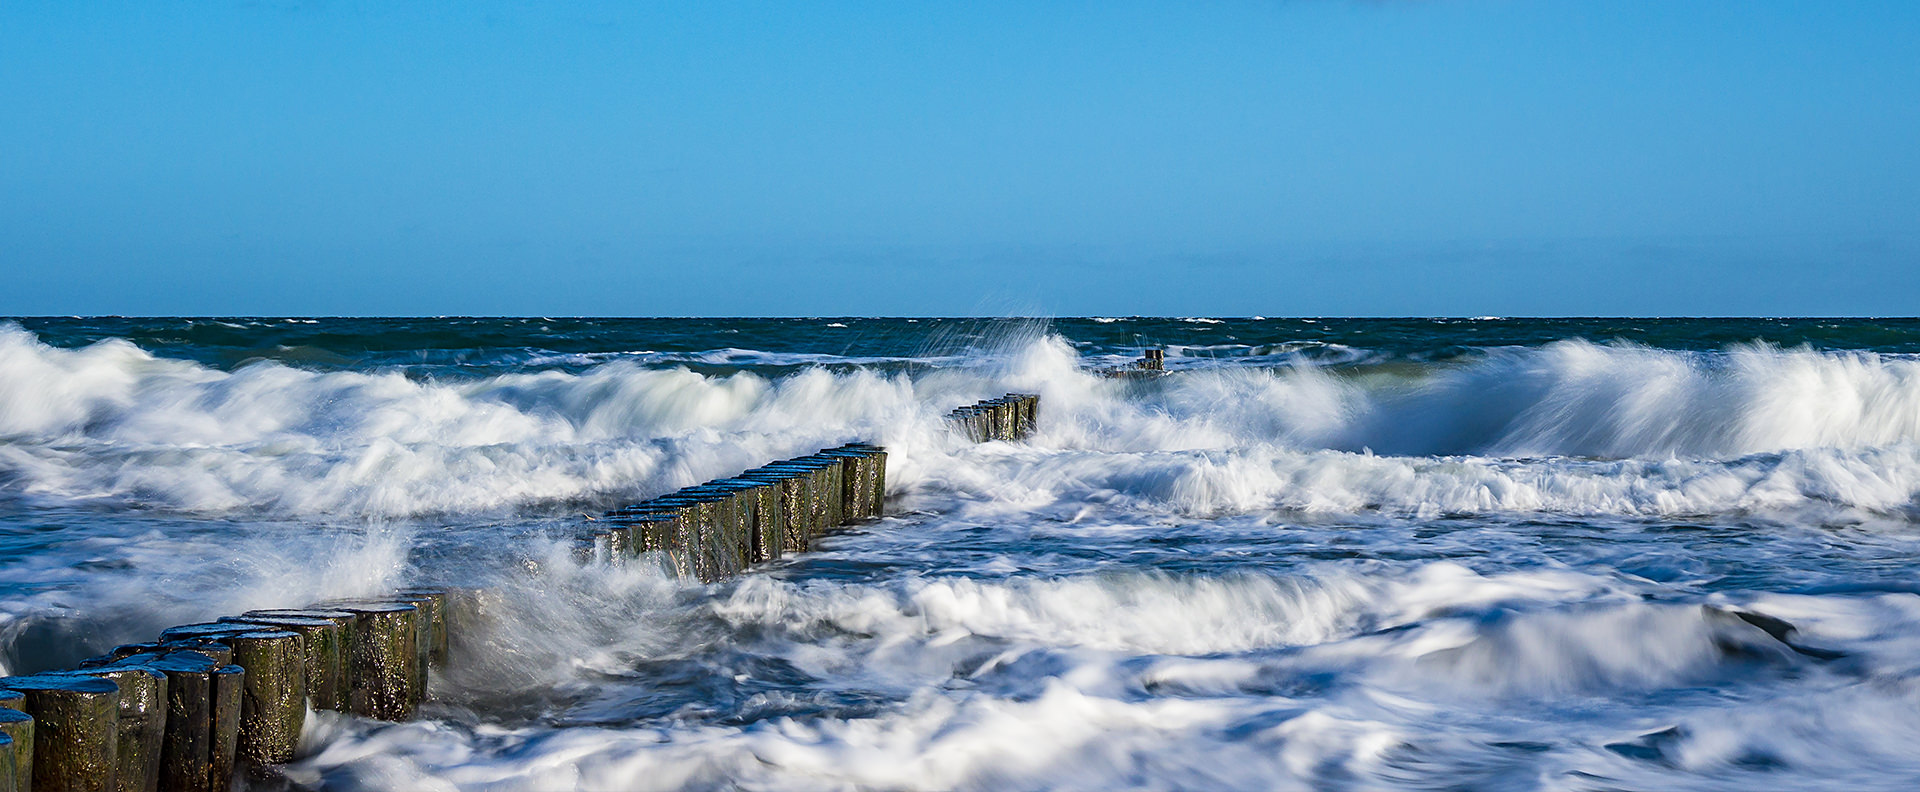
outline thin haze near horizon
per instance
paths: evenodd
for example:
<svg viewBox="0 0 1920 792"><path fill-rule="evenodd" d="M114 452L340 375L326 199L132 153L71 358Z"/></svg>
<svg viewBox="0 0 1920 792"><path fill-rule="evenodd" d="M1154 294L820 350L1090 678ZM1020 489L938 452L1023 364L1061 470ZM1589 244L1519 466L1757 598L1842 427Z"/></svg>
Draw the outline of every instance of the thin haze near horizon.
<svg viewBox="0 0 1920 792"><path fill-rule="evenodd" d="M1908 315L1920 294L1920 56L1920 5L1892 2L1314 2L1252 3L432 3L276 2L173 4L21 2L0 11L0 314L1047 315Z"/></svg>

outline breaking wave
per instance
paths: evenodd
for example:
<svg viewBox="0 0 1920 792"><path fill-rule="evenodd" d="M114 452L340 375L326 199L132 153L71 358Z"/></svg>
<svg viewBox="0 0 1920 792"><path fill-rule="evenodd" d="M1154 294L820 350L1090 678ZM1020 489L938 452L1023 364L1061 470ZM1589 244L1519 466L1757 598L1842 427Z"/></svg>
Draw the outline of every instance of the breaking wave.
<svg viewBox="0 0 1920 792"><path fill-rule="evenodd" d="M1026 508L1098 495L1196 512L1282 507L1311 510L1541 511L1656 514L1785 508L1816 502L1881 511L1911 508L1920 479L1920 360L1749 345L1706 354L1564 340L1536 348L1499 348L1450 363L1198 368L1150 381L1107 380L1084 371L1072 346L1052 335L1009 344L997 354L938 358L938 367L911 373L852 368L710 374L622 360L579 370L430 378L394 371L313 371L266 360L227 371L157 356L115 339L76 349L51 347L17 328L0 328L0 495L43 502L130 502L186 511L387 516L593 507L680 486L822 445L862 438L890 446L895 491L929 497L989 498ZM1028 448L966 446L943 433L940 416L952 406L1009 390L1042 393L1043 429ZM721 350L731 362L753 357L739 350Z"/></svg>

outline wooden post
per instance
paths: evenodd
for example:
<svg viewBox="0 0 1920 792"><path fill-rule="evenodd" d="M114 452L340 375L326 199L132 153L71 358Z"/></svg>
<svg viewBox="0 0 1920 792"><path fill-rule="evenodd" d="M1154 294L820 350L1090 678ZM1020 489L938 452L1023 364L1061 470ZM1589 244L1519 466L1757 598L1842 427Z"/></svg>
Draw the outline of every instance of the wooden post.
<svg viewBox="0 0 1920 792"><path fill-rule="evenodd" d="M158 785L162 743L166 723L167 693L165 673L142 667L107 667L76 672L113 681L119 690L117 719L116 790L120 792L154 792Z"/></svg>
<svg viewBox="0 0 1920 792"><path fill-rule="evenodd" d="M0 679L0 686L25 693L24 706L35 722L31 789L35 792L112 792L116 789L117 773L119 688L114 681L69 673L50 673Z"/></svg>
<svg viewBox="0 0 1920 792"><path fill-rule="evenodd" d="M865 443L850 444L867 451L873 461L873 472L871 500L876 518L885 515L886 469L887 454L884 447Z"/></svg>
<svg viewBox="0 0 1920 792"><path fill-rule="evenodd" d="M393 722L412 717L420 698L419 657L416 640L417 608L408 602L348 602L325 604L326 609L344 611L354 614L352 646L350 708L354 714Z"/></svg>
<svg viewBox="0 0 1920 792"><path fill-rule="evenodd" d="M840 501L842 505L842 524L849 524L865 518L866 502L871 487L865 482L865 455L841 449L821 451L818 456L838 463L841 471L841 484Z"/></svg>
<svg viewBox="0 0 1920 792"><path fill-rule="evenodd" d="M752 502L737 488L711 482L706 485L723 497L717 504L716 512L721 530L720 543L717 547L723 558L723 571L726 577L737 576L750 565L751 545Z"/></svg>
<svg viewBox="0 0 1920 792"><path fill-rule="evenodd" d="M22 792L17 779L16 766L16 754L14 748L14 739L0 731L0 791L9 792Z"/></svg>
<svg viewBox="0 0 1920 792"><path fill-rule="evenodd" d="M246 674L243 668L236 664L226 664L214 669L211 676L212 688L212 751L211 779L215 789L224 792L230 789L235 772L238 742L245 691L244 686Z"/></svg>
<svg viewBox="0 0 1920 792"><path fill-rule="evenodd" d="M616 518L630 523L636 538L639 552L665 553L669 569L680 577L693 577L692 566L687 554L689 546L680 542L682 510L677 502L643 505L644 510L623 515Z"/></svg>
<svg viewBox="0 0 1920 792"><path fill-rule="evenodd" d="M733 495L702 485L679 490L676 494L694 501L697 524L696 552L695 556L697 577L702 583L711 583L737 574L742 567L741 561L743 545L733 542L737 526L738 509Z"/></svg>
<svg viewBox="0 0 1920 792"><path fill-rule="evenodd" d="M686 579L698 578L698 508L694 501L673 496L667 496L641 505L648 511L635 517L640 523L637 527L646 538L646 551L665 553L671 570L679 577Z"/></svg>
<svg viewBox="0 0 1920 792"><path fill-rule="evenodd" d="M743 473L741 477L766 482L773 491L772 497L777 501L776 520L771 529L775 535L758 537L758 541L778 541L779 551L775 558L808 550L806 526L805 470L770 465ZM762 530L769 530L763 525Z"/></svg>
<svg viewBox="0 0 1920 792"><path fill-rule="evenodd" d="M711 484L732 495L742 514L741 527L744 531L738 538L746 551L743 560L747 565L775 560L781 557L782 544L780 534L781 515L779 509L778 491L766 481L745 475L716 481Z"/></svg>
<svg viewBox="0 0 1920 792"><path fill-rule="evenodd" d="M457 587L448 589L447 634L448 632L448 658L474 657L486 647L485 641L491 636L491 624L499 615L501 597L500 592L474 588Z"/></svg>
<svg viewBox="0 0 1920 792"><path fill-rule="evenodd" d="M607 564L618 564L631 555L630 547L632 539L630 527L619 524L603 524L597 526L592 535L590 561Z"/></svg>
<svg viewBox="0 0 1920 792"><path fill-rule="evenodd" d="M429 661L433 667L444 667L447 661L450 642L447 616L450 605L451 590L439 587L407 587L396 592L396 596L420 606L424 604L430 608L431 636L431 645L429 649ZM630 547L630 555L638 553Z"/></svg>
<svg viewBox="0 0 1920 792"><path fill-rule="evenodd" d="M824 531L824 474L822 465L794 460L787 460L766 465L754 472L756 476L777 478L783 499L783 555L807 552L812 550L812 539Z"/></svg>
<svg viewBox="0 0 1920 792"><path fill-rule="evenodd" d="M16 696L10 703L18 703L20 708L10 707L0 707L0 733L9 739L4 751L7 755L6 763L14 769L11 783L0 787L0 792L31 792L32 764L34 745L34 719L24 711L24 696L15 691L5 691Z"/></svg>
<svg viewBox="0 0 1920 792"><path fill-rule="evenodd" d="M838 486L832 475L833 471L838 466L827 461L812 457L801 457L781 463L785 466L799 467L807 471L807 485L809 505L808 514L808 528L809 546L813 545L813 540L824 535L836 525L833 505L838 499Z"/></svg>
<svg viewBox="0 0 1920 792"><path fill-rule="evenodd" d="M245 670L237 749L238 758L251 766L292 762L303 727L308 694L304 638L297 632L236 622L215 622L174 627L162 632L161 640L202 639L215 641L232 649L232 662Z"/></svg>
<svg viewBox="0 0 1920 792"><path fill-rule="evenodd" d="M225 640L234 650L235 664L245 669L237 749L238 758L252 766L287 763L294 759L304 724L307 696L303 639L298 632L256 627L251 631L229 635Z"/></svg>
<svg viewBox="0 0 1920 792"><path fill-rule="evenodd" d="M830 526L839 526L847 524L847 515L844 483L846 476L845 460L816 454L806 458L824 462L827 481L826 496L826 523Z"/></svg>
<svg viewBox="0 0 1920 792"><path fill-rule="evenodd" d="M161 743L158 775L160 790L187 792L225 792L231 787L239 727L239 716L245 672L239 666L223 664L201 651L158 648L117 659L110 665L146 668L163 673L166 678L166 719Z"/></svg>
<svg viewBox="0 0 1920 792"><path fill-rule="evenodd" d="M225 617L220 621L292 631L302 635L308 703L316 710L347 711L351 684L347 677L348 633L353 617L346 612L332 612L338 616L304 615L298 611L282 613L255 611L239 617Z"/></svg>

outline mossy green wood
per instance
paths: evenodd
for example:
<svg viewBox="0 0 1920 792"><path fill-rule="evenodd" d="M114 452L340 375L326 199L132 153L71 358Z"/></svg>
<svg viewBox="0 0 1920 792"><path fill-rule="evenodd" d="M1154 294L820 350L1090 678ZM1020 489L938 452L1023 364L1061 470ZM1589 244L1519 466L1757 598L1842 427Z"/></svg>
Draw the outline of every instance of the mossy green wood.
<svg viewBox="0 0 1920 792"><path fill-rule="evenodd" d="M211 641L231 649L231 662L245 670L238 724L236 749L239 760L253 766L291 762L304 724L308 692L305 674L304 639L297 632L234 622L212 622L172 627L161 634L162 642Z"/></svg>
<svg viewBox="0 0 1920 792"><path fill-rule="evenodd" d="M659 549L667 554L670 565L677 576L683 579L697 579L699 566L698 538L699 534L698 522L700 517L697 503L682 502L672 512L675 518L663 539L664 543Z"/></svg>
<svg viewBox="0 0 1920 792"><path fill-rule="evenodd" d="M63 672L1 679L0 686L24 693L26 712L33 717L35 726L31 789L35 792L115 792L117 776L119 687L110 680Z"/></svg>
<svg viewBox="0 0 1920 792"><path fill-rule="evenodd" d="M235 770L245 691L246 672L242 666L231 664L214 669L212 675L213 711L212 725L211 788L223 792L231 788Z"/></svg>
<svg viewBox="0 0 1920 792"><path fill-rule="evenodd" d="M738 493L721 492L714 502L714 519L705 538L706 549L712 559L711 578L708 582L729 578L738 575L745 567L747 536L744 527L746 518L743 514L743 505Z"/></svg>
<svg viewBox="0 0 1920 792"><path fill-rule="evenodd" d="M452 601L452 593L450 589L438 587L409 587L396 592L399 596L420 605L423 600L431 606L430 620L431 644L429 648L429 658L432 665L437 667L446 665L450 646L449 611ZM633 550L631 554L637 554L638 550Z"/></svg>
<svg viewBox="0 0 1920 792"><path fill-rule="evenodd" d="M234 664L245 670L236 749L239 760L251 765L283 764L293 760L304 725L307 696L304 641L298 632L247 626L251 630L226 636L224 640L234 649Z"/></svg>
<svg viewBox="0 0 1920 792"><path fill-rule="evenodd" d="M153 669L164 674L167 681L165 723L161 742L159 766L159 788L171 792L204 792L228 789L214 784L213 677L220 664L202 652L156 649L122 658L116 663Z"/></svg>
<svg viewBox="0 0 1920 792"><path fill-rule="evenodd" d="M783 556L784 544L784 526L785 520L783 502L778 484L774 482L764 482L750 491L755 499L755 518L752 543L754 563L764 563L779 559Z"/></svg>
<svg viewBox="0 0 1920 792"><path fill-rule="evenodd" d="M695 578L704 583L715 582L723 577L721 560L715 550L721 530L718 524L721 517L721 507L719 501L712 499L700 499L693 506L694 519L692 527L691 546Z"/></svg>
<svg viewBox="0 0 1920 792"><path fill-rule="evenodd" d="M304 673L307 684L308 703L316 710L346 711L348 704L349 683L347 677L347 630L353 615L342 613L338 619L309 616L279 615L246 615L224 619L235 623L293 631L301 634L303 641Z"/></svg>
<svg viewBox="0 0 1920 792"><path fill-rule="evenodd" d="M438 618L438 608L443 599L429 594L395 594L388 600L413 604L416 608L415 631L418 686L416 704L425 701L430 683L435 632L435 623Z"/></svg>
<svg viewBox="0 0 1920 792"><path fill-rule="evenodd" d="M419 701L420 685L416 627L418 609L408 602L364 602L360 603L328 603L327 609L346 611L354 614L352 671L353 688L350 697L350 710L356 714L381 720L398 721L411 718Z"/></svg>
<svg viewBox="0 0 1920 792"><path fill-rule="evenodd" d="M32 775L32 764L34 745L34 719L22 709L0 708L0 734L10 739L4 751L8 756L7 762L13 767L14 775L12 785L0 785L0 792L29 792ZM18 701L24 708L24 694L12 701Z"/></svg>
<svg viewBox="0 0 1920 792"><path fill-rule="evenodd" d="M13 739L0 732L0 792L20 792L21 788L18 780Z"/></svg>
<svg viewBox="0 0 1920 792"><path fill-rule="evenodd" d="M119 689L118 711L117 780L116 789L122 792L152 792L157 788L167 709L167 679L164 673L154 669L136 666L89 669L77 673L113 680Z"/></svg>

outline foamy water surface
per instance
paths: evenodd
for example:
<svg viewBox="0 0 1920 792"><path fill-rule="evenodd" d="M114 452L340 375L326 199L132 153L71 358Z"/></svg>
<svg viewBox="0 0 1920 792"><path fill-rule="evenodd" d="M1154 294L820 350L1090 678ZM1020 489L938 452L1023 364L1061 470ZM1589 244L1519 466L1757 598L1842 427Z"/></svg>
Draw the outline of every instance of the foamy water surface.
<svg viewBox="0 0 1920 792"><path fill-rule="evenodd" d="M1920 500L1920 323L1811 321L1265 320L1196 317L1018 322L938 320L25 320L0 327L0 656L8 673L49 669L177 623L426 581L488 587L494 616L437 684L425 718L401 725L316 714L294 780L337 790L922 789L1910 789L1920 778ZM889 447L889 517L828 539L825 550L710 587L671 579L651 567L579 567L566 551L582 515L850 439ZM1030 442L969 445L943 427L946 410L1013 390L1042 394L1041 429ZM1168 348L1168 376L1110 380L1085 369L1129 360L1145 342Z"/></svg>

